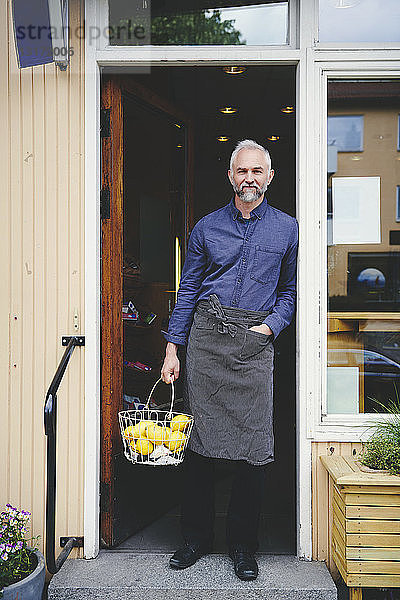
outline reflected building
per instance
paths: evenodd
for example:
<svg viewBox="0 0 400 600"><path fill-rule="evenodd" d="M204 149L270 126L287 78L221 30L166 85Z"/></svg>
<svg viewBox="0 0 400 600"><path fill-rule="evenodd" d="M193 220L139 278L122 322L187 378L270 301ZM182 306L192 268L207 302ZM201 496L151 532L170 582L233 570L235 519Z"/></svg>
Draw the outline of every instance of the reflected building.
<svg viewBox="0 0 400 600"><path fill-rule="evenodd" d="M328 365L336 368L339 364L337 350L341 349L341 365L358 368L359 412L370 412L374 410L370 398L378 398L385 402L393 392L393 383L397 380L399 368L390 376L382 371L366 377L368 370L367 352L373 351L382 357L382 366L386 357L400 364L398 315L400 300L400 234L398 196L400 180L400 147L399 142L400 84L399 80L375 81L359 81L331 80L328 85L328 192L327 203L328 225L327 244L328 302ZM376 187L366 187L366 178L375 178ZM352 187L343 196L347 180ZM371 241L371 230L375 231L375 241ZM330 375L334 375L333 370L328 376L328 398ZM359 361L360 351L364 356L364 361ZM330 397L335 395L333 382ZM338 411L331 402L332 413ZM357 353L357 366L354 358Z"/></svg>

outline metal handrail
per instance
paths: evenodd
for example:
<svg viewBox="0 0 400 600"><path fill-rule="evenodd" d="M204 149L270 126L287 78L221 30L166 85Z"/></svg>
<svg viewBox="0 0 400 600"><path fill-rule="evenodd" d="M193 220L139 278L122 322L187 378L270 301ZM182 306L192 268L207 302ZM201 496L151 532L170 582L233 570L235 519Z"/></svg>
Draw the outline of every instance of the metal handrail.
<svg viewBox="0 0 400 600"><path fill-rule="evenodd" d="M56 448L57 426L57 392L70 359L75 347L84 345L84 336L74 336L70 338L63 356L60 362L54 377L47 392L44 408L44 422L45 434L47 437L47 479L46 502L46 530L45 551L47 568L50 573L54 574L58 572L70 553L73 547L80 545L78 537L71 537L64 539L64 547L57 559L55 557L55 522L56 500Z"/></svg>

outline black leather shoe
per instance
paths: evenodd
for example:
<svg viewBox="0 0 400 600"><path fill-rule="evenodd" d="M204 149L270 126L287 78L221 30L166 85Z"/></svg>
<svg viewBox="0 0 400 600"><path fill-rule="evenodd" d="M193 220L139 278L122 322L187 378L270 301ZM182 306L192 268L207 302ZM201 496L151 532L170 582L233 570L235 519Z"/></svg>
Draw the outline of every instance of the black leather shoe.
<svg viewBox="0 0 400 600"><path fill-rule="evenodd" d="M232 560L233 560L235 573L240 580L248 581L256 579L258 575L258 566L253 553L246 551L242 549L238 549L232 548L229 554Z"/></svg>
<svg viewBox="0 0 400 600"><path fill-rule="evenodd" d="M176 569L184 569L191 566L195 564L199 558L208 553L208 550L198 544L194 543L185 543L185 545L177 550L171 558L169 562L171 568Z"/></svg>

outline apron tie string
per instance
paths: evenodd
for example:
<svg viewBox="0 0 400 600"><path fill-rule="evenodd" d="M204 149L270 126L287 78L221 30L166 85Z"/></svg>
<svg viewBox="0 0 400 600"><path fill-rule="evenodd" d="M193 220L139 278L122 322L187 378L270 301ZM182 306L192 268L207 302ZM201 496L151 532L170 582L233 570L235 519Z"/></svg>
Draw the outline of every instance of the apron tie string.
<svg viewBox="0 0 400 600"><path fill-rule="evenodd" d="M235 325L226 321L227 317L223 309L219 299L217 295L211 294L209 297L209 302L212 306L206 310L215 316L218 322L217 327L217 331L222 334L230 333L231 337L235 337L238 327Z"/></svg>

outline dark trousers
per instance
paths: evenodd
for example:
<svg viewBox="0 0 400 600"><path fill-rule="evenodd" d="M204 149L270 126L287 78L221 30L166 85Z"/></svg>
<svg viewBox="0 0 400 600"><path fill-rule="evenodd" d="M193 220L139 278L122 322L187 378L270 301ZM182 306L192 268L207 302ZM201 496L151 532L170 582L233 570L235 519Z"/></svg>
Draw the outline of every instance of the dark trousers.
<svg viewBox="0 0 400 600"><path fill-rule="evenodd" d="M215 464L218 459L204 457L187 449L184 464L184 486L181 523L183 536L185 541L199 543L208 548L212 547L215 510L215 487L214 476ZM252 552L256 551L258 547L258 531L266 474L267 465L259 466L252 465L244 461L233 461L235 465L235 470L226 522L226 535L228 548L239 547Z"/></svg>

